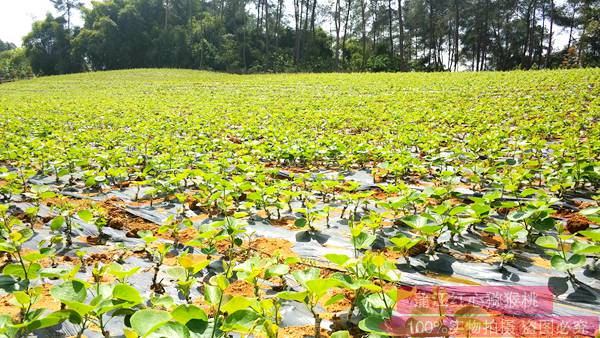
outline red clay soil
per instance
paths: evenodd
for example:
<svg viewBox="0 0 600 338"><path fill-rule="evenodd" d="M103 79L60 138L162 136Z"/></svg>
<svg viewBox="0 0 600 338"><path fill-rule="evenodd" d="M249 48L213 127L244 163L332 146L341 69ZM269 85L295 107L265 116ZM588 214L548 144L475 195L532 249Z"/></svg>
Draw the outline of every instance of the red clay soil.
<svg viewBox="0 0 600 338"><path fill-rule="evenodd" d="M578 213L563 209L561 209L552 215L566 220L566 228L569 232L573 234L577 232L582 230L586 230L590 226L591 222L584 216Z"/></svg>
<svg viewBox="0 0 600 338"><path fill-rule="evenodd" d="M243 280L236 280L227 286L227 287L224 291L224 293L232 296L235 296L254 297L254 291L253 293L254 288L251 284Z"/></svg>

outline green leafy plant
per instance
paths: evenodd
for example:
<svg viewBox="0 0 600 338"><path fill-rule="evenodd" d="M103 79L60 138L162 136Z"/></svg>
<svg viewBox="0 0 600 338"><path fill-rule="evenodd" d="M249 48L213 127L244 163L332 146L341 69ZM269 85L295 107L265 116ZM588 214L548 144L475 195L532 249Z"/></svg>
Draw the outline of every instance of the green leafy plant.
<svg viewBox="0 0 600 338"><path fill-rule="evenodd" d="M323 279L319 278L320 270L315 268L310 268L305 270L295 271L292 274L297 283L301 285L304 289L304 291L284 291L277 294L277 297L284 300L291 300L301 302L307 305L314 318L314 337L318 338L321 337L321 319L320 315L316 310L317 306L322 298L326 295L328 291L341 286L339 279L327 278ZM333 299L334 302L341 299Z"/></svg>
<svg viewBox="0 0 600 338"><path fill-rule="evenodd" d="M588 230L579 232L579 233L590 239L592 243L575 239L572 248L572 252L576 254L580 254L592 259L591 263L589 265L589 269L592 271L597 271L600 261L600 231L596 230Z"/></svg>
<svg viewBox="0 0 600 338"><path fill-rule="evenodd" d="M500 236L506 248L500 252L501 261L500 268L506 263L513 261L515 258L513 251L512 251L518 241L525 242L528 233L524 225L514 222L502 220L495 220L495 222L489 223L487 225L483 230L490 233Z"/></svg>
<svg viewBox="0 0 600 338"><path fill-rule="evenodd" d="M129 284L121 283L113 285L101 283L102 268L95 266L92 274L95 281L93 285L77 279L68 280L61 284L53 286L50 291L51 295L62 303L69 314L68 319L74 324L80 327L77 337L81 337L86 329L92 324L99 327L104 337L109 337L112 335L106 329L107 323L113 318L121 316L130 315L136 312L135 307L144 301L137 290Z"/></svg>
<svg viewBox="0 0 600 338"><path fill-rule="evenodd" d="M92 222L94 217L92 212L86 209L77 211L76 206L65 200L56 206L59 215L54 218L50 223L51 230L58 231L64 228L64 238L65 246L69 249L72 245L73 229L75 228L79 229L82 227L75 221L74 216L77 215L82 220L88 222ZM63 238L63 237L60 233L57 238Z"/></svg>
<svg viewBox="0 0 600 338"><path fill-rule="evenodd" d="M406 264L411 265L409 257L410 255L410 250L417 245L422 242L422 238L411 238L404 236L397 237L389 238L393 245L393 250L398 251L402 257L404 257Z"/></svg>
<svg viewBox="0 0 600 338"><path fill-rule="evenodd" d="M427 244L428 250L428 254L432 254L438 246L438 242L437 240L442 231L443 231L444 225L432 216L427 214L420 215L411 215L403 217L401 220L416 231L418 236Z"/></svg>
<svg viewBox="0 0 600 338"><path fill-rule="evenodd" d="M152 279L151 290L158 293L163 293L164 289L160 281L158 281L158 275L160 271L162 265L167 254L173 246L167 243L160 243L154 248L148 249L152 256L154 264L153 271L153 275Z"/></svg>
<svg viewBox="0 0 600 338"><path fill-rule="evenodd" d="M175 279L177 288L184 297L187 302L191 304L192 300L190 297L190 291L194 284L197 282L196 277L197 274L209 265L210 261L208 260L196 260L188 255L185 254L177 258L178 266L172 267L167 270L168 274Z"/></svg>
<svg viewBox="0 0 600 338"><path fill-rule="evenodd" d="M261 258L258 256L253 256L235 267L234 269L237 273L237 277L250 283L253 287L253 292L256 298L260 298L259 285L259 278L262 279L267 280L273 277L278 277L287 274L289 271L289 266L285 264L280 264L276 257L265 259Z"/></svg>
<svg viewBox="0 0 600 338"><path fill-rule="evenodd" d="M324 214L323 210L318 210L314 209L316 205L316 203L309 201L305 201L305 208L298 208L293 211L299 213L303 216L295 220L294 225L299 228L307 227L311 231L318 231L315 224L318 219Z"/></svg>
<svg viewBox="0 0 600 338"><path fill-rule="evenodd" d="M580 245L576 245L570 253L565 242L575 237L575 235L564 233L564 226L560 223L556 223L557 237L549 235L540 237L536 240L536 244L546 250L547 255L551 256L551 264L554 269L561 272L566 272L571 281L575 282L577 281L573 272L573 271L586 265L587 261L586 256L582 253L586 250Z"/></svg>

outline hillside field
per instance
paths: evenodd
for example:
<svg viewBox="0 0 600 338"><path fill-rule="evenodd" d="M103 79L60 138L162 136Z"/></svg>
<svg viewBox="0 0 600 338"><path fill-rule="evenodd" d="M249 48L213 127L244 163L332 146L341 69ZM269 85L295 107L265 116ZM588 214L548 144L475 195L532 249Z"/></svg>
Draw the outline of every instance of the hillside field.
<svg viewBox="0 0 600 338"><path fill-rule="evenodd" d="M463 73L396 73L235 75L187 70L143 69L45 77L0 84L0 336L175 337L362 337L409 336L397 319L399 302L410 298L413 286L545 287L552 310L539 316L559 320L575 316L588 317L590 325L569 332L569 336L595 336L600 311L600 69ZM429 336L469 337L475 334L459 313L495 318L513 315L481 304L471 304L451 313L427 313L433 329ZM483 327L490 322L470 319Z"/></svg>

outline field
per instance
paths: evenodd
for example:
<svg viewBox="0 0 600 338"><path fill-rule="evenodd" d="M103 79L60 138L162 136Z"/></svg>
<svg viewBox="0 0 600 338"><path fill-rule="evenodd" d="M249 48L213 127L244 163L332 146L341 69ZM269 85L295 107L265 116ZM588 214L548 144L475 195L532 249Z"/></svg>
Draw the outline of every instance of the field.
<svg viewBox="0 0 600 338"><path fill-rule="evenodd" d="M554 71L475 73L233 75L185 70L131 70L50 77L0 84L0 337L48 336L203 337L241 336L278 337L328 336L335 337L387 336L396 303L408 297L410 286L547 286L554 306L549 316L600 317L600 69ZM463 325L442 336L470 336L473 326ZM463 312L498 316L490 309L470 305ZM437 324L451 315L435 313Z"/></svg>

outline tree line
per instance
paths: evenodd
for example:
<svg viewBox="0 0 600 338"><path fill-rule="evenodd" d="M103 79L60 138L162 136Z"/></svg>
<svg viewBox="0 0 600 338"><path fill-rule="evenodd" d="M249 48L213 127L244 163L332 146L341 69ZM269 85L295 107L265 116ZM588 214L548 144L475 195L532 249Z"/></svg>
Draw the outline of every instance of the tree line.
<svg viewBox="0 0 600 338"><path fill-rule="evenodd" d="M233 72L345 71L412 71L501 70L543 68L600 66L600 0L281 0L116 0L96 1L86 8L78 0L51 0L59 14L34 23L31 31L23 40L24 51L34 73L47 75L84 71L147 67L164 67L205 69ZM558 50L554 44L559 31L569 35L566 46ZM73 26L72 19L75 11L81 11L84 22L82 27Z"/></svg>

